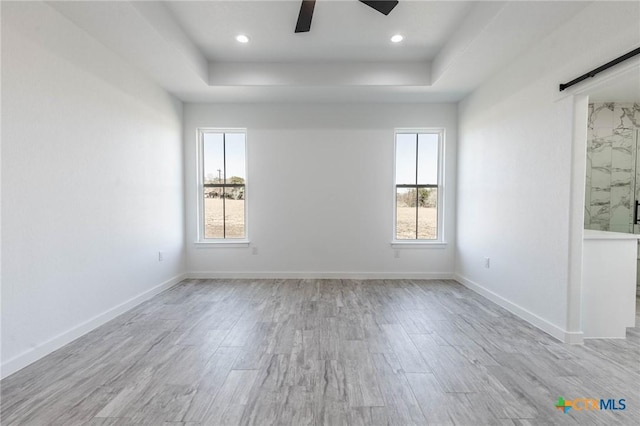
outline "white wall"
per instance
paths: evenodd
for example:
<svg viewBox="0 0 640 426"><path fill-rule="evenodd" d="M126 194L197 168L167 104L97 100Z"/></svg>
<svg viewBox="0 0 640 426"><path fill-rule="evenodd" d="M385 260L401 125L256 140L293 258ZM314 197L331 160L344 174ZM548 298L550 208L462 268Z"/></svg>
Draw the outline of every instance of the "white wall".
<svg viewBox="0 0 640 426"><path fill-rule="evenodd" d="M572 196L572 188L584 188L584 174L572 173L572 164L584 167L584 139L586 126L586 101L560 96L558 86L640 45L638 26L640 15L638 2L594 2L557 30L525 52L522 57L482 86L459 105L460 136L458 166L457 255L456 272L459 280L506 306L540 327L561 338L571 340L571 334L579 334L579 301L571 271L575 271L573 263L580 262L581 254L575 252L575 241L581 242L582 218L580 197ZM576 138L577 132L573 127L578 118L584 123L583 138ZM577 164L571 151L582 143L582 152L576 152ZM484 257L491 257L491 268L484 268Z"/></svg>
<svg viewBox="0 0 640 426"><path fill-rule="evenodd" d="M2 253L2 372L5 376L75 338L149 296L175 282L184 271L182 104L155 85L45 4L25 2L2 2ZM158 250L165 251L165 262L158 262Z"/></svg>
<svg viewBox="0 0 640 426"><path fill-rule="evenodd" d="M454 224L456 136L456 106L451 104L379 105L316 104L264 105L222 105L186 104L185 108L184 135L185 142L187 247L190 272L196 276L321 277L399 277L403 276L436 277L452 276L454 268ZM402 249L397 260L390 245L393 225L393 167L394 127L444 127L446 131L446 169L445 236L449 244L444 248ZM249 237L252 246L258 249L258 255L251 255L251 248L197 248L192 244L196 239L196 180L195 167L196 131L197 127L243 127L248 129L248 193Z"/></svg>

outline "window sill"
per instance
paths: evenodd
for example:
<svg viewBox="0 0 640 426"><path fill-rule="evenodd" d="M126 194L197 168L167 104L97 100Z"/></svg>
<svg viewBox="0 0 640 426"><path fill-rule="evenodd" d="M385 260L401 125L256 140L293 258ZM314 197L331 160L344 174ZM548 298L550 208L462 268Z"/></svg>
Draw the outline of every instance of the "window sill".
<svg viewBox="0 0 640 426"><path fill-rule="evenodd" d="M250 241L246 240L235 240L237 241L230 240L226 241L223 240L219 241L197 241L193 243L196 248L245 248L250 246Z"/></svg>
<svg viewBox="0 0 640 426"><path fill-rule="evenodd" d="M415 241L392 241L390 244L392 248L446 248L447 244L446 242L438 241L429 242L425 241L413 242Z"/></svg>

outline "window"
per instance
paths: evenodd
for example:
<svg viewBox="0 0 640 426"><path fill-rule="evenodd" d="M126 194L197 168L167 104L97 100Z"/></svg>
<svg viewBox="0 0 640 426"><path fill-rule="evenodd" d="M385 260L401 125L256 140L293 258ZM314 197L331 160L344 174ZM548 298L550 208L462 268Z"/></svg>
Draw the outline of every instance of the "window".
<svg viewBox="0 0 640 426"><path fill-rule="evenodd" d="M442 151L443 130L424 130L422 131L396 131L395 138L395 223L394 240L401 241L414 240L442 241L441 210L443 194L441 185Z"/></svg>
<svg viewBox="0 0 640 426"><path fill-rule="evenodd" d="M247 239L246 224L246 134L244 130L199 129L198 137L199 168L198 172L199 226L199 241L216 240L243 240Z"/></svg>

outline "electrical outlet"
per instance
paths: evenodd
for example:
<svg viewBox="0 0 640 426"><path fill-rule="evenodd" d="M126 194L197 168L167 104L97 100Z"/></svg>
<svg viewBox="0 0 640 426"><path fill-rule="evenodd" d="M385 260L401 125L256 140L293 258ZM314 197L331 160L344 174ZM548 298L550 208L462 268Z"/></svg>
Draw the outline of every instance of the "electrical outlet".
<svg viewBox="0 0 640 426"><path fill-rule="evenodd" d="M398 250L394 250L394 258L400 258L400 251Z"/></svg>
<svg viewBox="0 0 640 426"><path fill-rule="evenodd" d="M258 248L256 247L252 247L252 252L251 250L252 255L257 255L258 253Z"/></svg>
<svg viewBox="0 0 640 426"><path fill-rule="evenodd" d="M484 260L484 265L486 269L490 268L490 259L489 257L485 257Z"/></svg>
<svg viewBox="0 0 640 426"><path fill-rule="evenodd" d="M158 253L158 261L161 262L164 260L164 252L160 251Z"/></svg>

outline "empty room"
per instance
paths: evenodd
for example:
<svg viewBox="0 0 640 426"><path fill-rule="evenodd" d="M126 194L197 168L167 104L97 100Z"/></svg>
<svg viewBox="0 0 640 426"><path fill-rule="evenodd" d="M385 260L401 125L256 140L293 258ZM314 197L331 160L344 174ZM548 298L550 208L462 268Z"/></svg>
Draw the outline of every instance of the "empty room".
<svg viewBox="0 0 640 426"><path fill-rule="evenodd" d="M112 426L141 425L640 425L640 329L638 323L640 212L640 1L362 1L358 0L94 1L1 1L1 177L0 256L1 300L0 421L1 425Z"/></svg>

